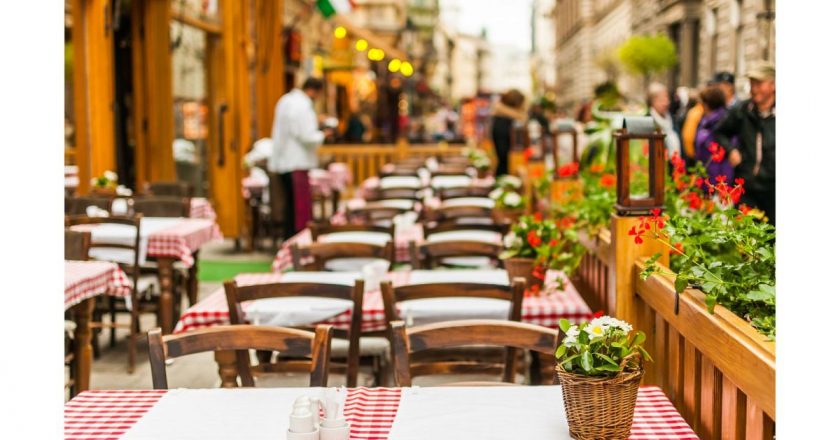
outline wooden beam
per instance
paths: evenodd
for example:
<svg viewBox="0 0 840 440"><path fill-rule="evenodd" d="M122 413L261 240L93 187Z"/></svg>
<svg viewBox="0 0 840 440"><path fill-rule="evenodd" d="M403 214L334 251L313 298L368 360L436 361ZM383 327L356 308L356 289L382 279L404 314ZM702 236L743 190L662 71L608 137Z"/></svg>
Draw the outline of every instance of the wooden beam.
<svg viewBox="0 0 840 440"><path fill-rule="evenodd" d="M284 77L284 61L282 53L283 38L283 20L284 0L256 0L255 23L256 38L254 71L255 75L255 100L256 134L257 138L269 137L271 133L275 106L285 90Z"/></svg>
<svg viewBox="0 0 840 440"><path fill-rule="evenodd" d="M188 15L173 7L171 13L171 19L212 34L222 34L222 27L219 23Z"/></svg>

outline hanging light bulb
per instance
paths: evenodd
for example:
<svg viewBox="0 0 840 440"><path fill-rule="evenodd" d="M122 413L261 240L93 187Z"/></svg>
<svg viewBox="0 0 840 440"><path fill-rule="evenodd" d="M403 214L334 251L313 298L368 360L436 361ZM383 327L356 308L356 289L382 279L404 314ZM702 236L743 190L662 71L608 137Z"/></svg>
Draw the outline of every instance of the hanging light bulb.
<svg viewBox="0 0 840 440"><path fill-rule="evenodd" d="M335 38L340 39L341 39L345 38L347 34L347 30L343 26L339 26L335 28L334 33Z"/></svg>
<svg viewBox="0 0 840 440"><path fill-rule="evenodd" d="M401 60L394 58L389 62L388 66L388 70L393 73L395 73L399 71L401 66Z"/></svg>
<svg viewBox="0 0 840 440"><path fill-rule="evenodd" d="M410 62L406 61L402 62L400 68L400 72L406 77L408 77L412 75L414 71L413 67Z"/></svg>
<svg viewBox="0 0 840 440"><path fill-rule="evenodd" d="M355 46L356 50L360 52L362 52L366 50L368 46L368 42L364 39L360 39L356 41Z"/></svg>
<svg viewBox="0 0 840 440"><path fill-rule="evenodd" d="M371 48L368 52L368 58L373 61L379 61L383 59L384 59L384 51L381 49L375 48Z"/></svg>

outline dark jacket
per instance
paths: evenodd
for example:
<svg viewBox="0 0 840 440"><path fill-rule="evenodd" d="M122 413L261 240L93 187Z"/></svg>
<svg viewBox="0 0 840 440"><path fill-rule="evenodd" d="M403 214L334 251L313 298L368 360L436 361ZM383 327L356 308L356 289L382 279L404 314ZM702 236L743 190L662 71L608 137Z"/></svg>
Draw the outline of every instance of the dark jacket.
<svg viewBox="0 0 840 440"><path fill-rule="evenodd" d="M714 140L727 150L727 158L731 149L736 148L740 151L743 160L735 169L735 177L745 179L745 189L747 194L763 193L775 195L775 181L776 177L775 168L775 106L768 117L762 119L751 99L750 100L735 105L715 128L714 133ZM733 146L733 136L736 140L738 146ZM761 148L759 152L758 146L759 138Z"/></svg>

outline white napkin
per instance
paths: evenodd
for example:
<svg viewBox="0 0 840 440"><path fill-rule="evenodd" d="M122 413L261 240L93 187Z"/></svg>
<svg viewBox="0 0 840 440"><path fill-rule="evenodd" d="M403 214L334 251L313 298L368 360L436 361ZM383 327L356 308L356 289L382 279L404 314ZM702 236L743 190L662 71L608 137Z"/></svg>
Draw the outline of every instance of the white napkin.
<svg viewBox="0 0 840 440"><path fill-rule="evenodd" d="M89 217L109 217L109 212L94 205L86 206L86 215Z"/></svg>
<svg viewBox="0 0 840 440"><path fill-rule="evenodd" d="M512 439L547 439L570 440L563 402L561 386L523 386L519 387L455 387L403 388L399 409L389 435L390 439L409 440L434 439L438 440L457 439L507 440Z"/></svg>
<svg viewBox="0 0 840 440"><path fill-rule="evenodd" d="M366 264L362 268L362 272L365 282L365 291L375 290L379 285L381 281L385 279L390 263L385 260L377 260Z"/></svg>

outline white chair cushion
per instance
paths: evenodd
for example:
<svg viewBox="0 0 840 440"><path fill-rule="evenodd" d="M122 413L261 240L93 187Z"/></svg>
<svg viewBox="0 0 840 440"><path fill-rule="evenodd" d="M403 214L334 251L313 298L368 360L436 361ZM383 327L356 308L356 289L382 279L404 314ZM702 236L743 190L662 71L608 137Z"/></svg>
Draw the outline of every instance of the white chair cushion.
<svg viewBox="0 0 840 440"><path fill-rule="evenodd" d="M464 267L484 269L491 269L495 268L493 262L490 258L481 256L465 256L461 257L449 257L441 260L442 263L449 266Z"/></svg>
<svg viewBox="0 0 840 440"><path fill-rule="evenodd" d="M336 272L361 272L363 267L368 264L378 261L385 261L387 264L387 260L372 258L360 258L338 258L330 260L325 263L325 270Z"/></svg>
<svg viewBox="0 0 840 440"><path fill-rule="evenodd" d="M360 338L360 356L388 356L390 349L390 344L386 337L366 337L364 336ZM349 350L349 341L344 339L334 338L331 343L331 356L339 358L346 358Z"/></svg>

